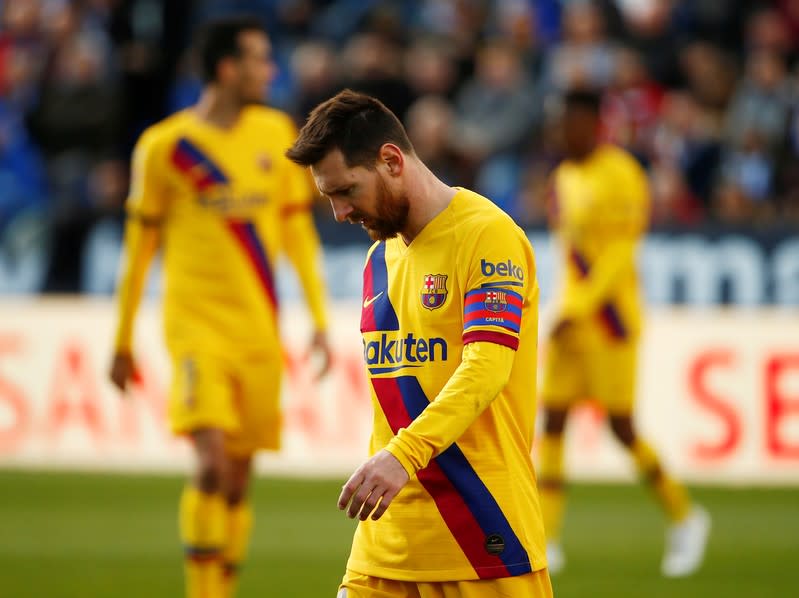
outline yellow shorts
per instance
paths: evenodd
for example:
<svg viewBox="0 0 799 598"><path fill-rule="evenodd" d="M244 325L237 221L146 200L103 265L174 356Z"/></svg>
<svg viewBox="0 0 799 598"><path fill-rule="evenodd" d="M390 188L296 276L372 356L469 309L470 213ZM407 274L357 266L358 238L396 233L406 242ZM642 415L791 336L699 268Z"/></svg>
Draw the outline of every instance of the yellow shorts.
<svg viewBox="0 0 799 598"><path fill-rule="evenodd" d="M553 594L548 569L544 568L524 575L494 579L440 582L415 582L392 580L369 576L347 570L336 598L481 598L506 596L516 598L551 598Z"/></svg>
<svg viewBox="0 0 799 598"><path fill-rule="evenodd" d="M182 434L204 428L223 429L227 434L227 450L232 455L247 456L259 449L276 450L280 448L282 419L280 405L282 362L279 355L269 354L245 357L239 356L227 358L189 351L174 351L173 356L173 373L169 404L169 419L173 433Z"/></svg>
<svg viewBox="0 0 799 598"><path fill-rule="evenodd" d="M628 415L632 412L635 395L638 340L621 341L601 338L598 333L574 328L565 331L555 339L550 339L545 349L544 364L540 395L543 406L555 409L566 409L579 400L588 399L596 400L612 415Z"/></svg>

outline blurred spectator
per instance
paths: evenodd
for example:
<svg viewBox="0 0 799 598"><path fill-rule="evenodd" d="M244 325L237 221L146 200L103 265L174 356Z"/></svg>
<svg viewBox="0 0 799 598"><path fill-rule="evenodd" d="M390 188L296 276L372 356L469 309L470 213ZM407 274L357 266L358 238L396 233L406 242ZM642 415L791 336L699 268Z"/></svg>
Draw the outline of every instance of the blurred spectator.
<svg viewBox="0 0 799 598"><path fill-rule="evenodd" d="M117 205L108 205L108 198L94 192L97 187L90 184L96 169L102 168L123 178L124 168L106 166L106 161L115 159L117 143L120 137L118 108L119 98L111 82L103 77L106 67L102 45L89 35L79 33L63 43L55 59L52 70L42 87L39 99L28 120L31 132L45 154L52 197L50 213L54 228L53 262L46 289L57 291L77 291L84 239L99 213L120 209L121 197L116 197Z"/></svg>
<svg viewBox="0 0 799 598"><path fill-rule="evenodd" d="M520 177L520 163L518 152L540 122L540 102L531 78L526 73L517 50L506 42L492 41L478 51L474 77L465 83L455 100L456 119L452 132L452 144L468 163L477 167L477 175L474 184L478 192L490 198L508 213L514 216L516 209L516 198Z"/></svg>
<svg viewBox="0 0 799 598"><path fill-rule="evenodd" d="M781 23L787 29L789 33L788 37L792 45L792 49L796 51L799 38L799 0L777 0L775 4L779 13Z"/></svg>
<svg viewBox="0 0 799 598"><path fill-rule="evenodd" d="M782 2L783 13L778 8L770 7L761 8L749 17L746 28L746 47L747 51L760 50L773 52L785 56L796 49L797 45L796 37L791 35L790 25L791 5L795 2ZM799 17L799 9L792 7L797 13Z"/></svg>
<svg viewBox="0 0 799 598"><path fill-rule="evenodd" d="M543 112L545 116L535 138L535 143L530 143L523 159L519 194L516 201L515 214L520 226L546 226L551 198L551 186L550 175L562 156L562 127L558 126L562 107L558 97L550 96L545 103Z"/></svg>
<svg viewBox="0 0 799 598"><path fill-rule="evenodd" d="M38 148L32 141L23 121L24 112L36 97L36 87L43 60L43 45L29 20L37 16L36 3L31 2L26 9L3 7L3 22L6 27L0 36L0 234L18 214L28 210L42 210L46 199L46 188L45 173Z"/></svg>
<svg viewBox="0 0 799 598"><path fill-rule="evenodd" d="M594 3L578 0L565 5L563 19L563 41L551 48L544 67L544 76L546 84L559 90L583 87L598 89L605 88L612 80L615 67L615 59L614 46L605 34L605 19Z"/></svg>
<svg viewBox="0 0 799 598"><path fill-rule="evenodd" d="M119 137L118 96L111 81L103 79L104 68L102 47L92 37L77 35L64 44L57 55L52 72L42 87L39 101L29 115L30 130L47 158L58 206L66 211L86 201L82 198L84 185L79 181L101 160L113 157Z"/></svg>
<svg viewBox="0 0 799 598"><path fill-rule="evenodd" d="M464 165L450 143L454 115L450 104L441 97L430 95L421 98L412 105L408 112L405 123L409 137L420 159L441 179L451 185L463 185L468 176Z"/></svg>
<svg viewBox="0 0 799 598"><path fill-rule="evenodd" d="M41 3L37 0L27 2L6 2L2 4L0 20L0 93L8 100L16 104L19 109L24 109L35 96L37 83L46 63L47 46L46 41L39 27L41 16Z"/></svg>
<svg viewBox="0 0 799 598"><path fill-rule="evenodd" d="M788 121L792 89L788 80L784 60L780 55L770 50L757 50L751 53L747 61L745 77L738 85L726 116L725 139L735 150L742 148L745 144L751 145L752 136L756 135L765 144L765 148L769 154L773 152L784 137Z"/></svg>
<svg viewBox="0 0 799 598"><path fill-rule="evenodd" d="M721 50L718 46L704 42L695 42L685 46L680 54L679 61L684 78L686 87L707 113L712 120L713 126L720 130L723 126L724 113L735 85L736 77L736 70L729 56Z"/></svg>
<svg viewBox="0 0 799 598"><path fill-rule="evenodd" d="M448 39L451 47L458 60L462 62L470 62L477 48L484 24L489 21L489 2L485 0L425 0L421 4L417 17L417 24L419 29L439 36Z"/></svg>
<svg viewBox="0 0 799 598"><path fill-rule="evenodd" d="M309 41L297 46L291 57L291 67L294 78L294 90L295 100L294 105L290 107L298 124L302 124L311 110L319 103L335 94L338 88L339 74L334 49L326 43L317 41Z"/></svg>
<svg viewBox="0 0 799 598"><path fill-rule="evenodd" d="M530 56L537 52L539 46L537 17L533 2L529 2L525 0L502 0L496 4L496 8L494 18L490 28L492 36L507 40L521 55Z"/></svg>
<svg viewBox="0 0 799 598"><path fill-rule="evenodd" d="M458 82L458 69L454 55L445 40L440 38L421 38L406 51L404 59L404 68L405 76L414 94L418 97L426 95L437 95L451 99L455 91L455 87Z"/></svg>
<svg viewBox="0 0 799 598"><path fill-rule="evenodd" d="M648 72L662 85L673 86L680 83L677 58L681 42L680 36L673 19L674 2L670 0L618 0L627 30L627 44L641 54L644 58Z"/></svg>
<svg viewBox="0 0 799 598"><path fill-rule="evenodd" d="M344 77L342 82L343 86L376 97L385 103L401 120L414 99L411 89L402 76L402 51L394 42L375 33L362 33L352 38L347 44L341 57Z"/></svg>
<svg viewBox="0 0 799 598"><path fill-rule="evenodd" d="M624 48L617 53L617 68L611 88L604 98L602 110L603 136L607 141L619 144L627 149L646 164L652 156L655 130L660 117L664 93L664 89L650 78L643 61L637 52Z"/></svg>
<svg viewBox="0 0 799 598"><path fill-rule="evenodd" d="M6 95L0 97L0 235L19 214L30 210L43 212L47 199L47 188L45 170L38 149L31 141L20 115L13 101L9 101L9 96L13 96L14 88L9 86Z"/></svg>
<svg viewBox="0 0 799 598"><path fill-rule="evenodd" d="M665 168L670 172L679 172L683 181L669 187L677 188L684 184L689 192L685 197L696 198L704 204L709 204L712 193L712 187L718 171L721 149L717 129L712 118L690 93L683 91L668 93L664 98L662 109L662 117L656 129L654 138L653 169Z"/></svg>
<svg viewBox="0 0 799 598"><path fill-rule="evenodd" d="M737 187L747 201L759 203L766 201L772 190L773 164L768 155L766 139L755 129L750 129L739 147L729 152L724 161L722 168L722 177L725 184Z"/></svg>
<svg viewBox="0 0 799 598"><path fill-rule="evenodd" d="M651 223L655 225L678 226L694 225L700 223L704 215L704 211L699 200L691 191L681 170L671 164L657 164L652 168L650 190L652 203L651 208Z"/></svg>
<svg viewBox="0 0 799 598"><path fill-rule="evenodd" d="M540 109L541 103L532 80L525 72L519 55L512 45L497 40L489 43L478 51L474 76L463 85L455 100L456 120L453 131L453 142L457 144L458 150L471 160L479 161L520 147L540 120Z"/></svg>
<svg viewBox="0 0 799 598"><path fill-rule="evenodd" d="M716 220L727 225L740 225L746 223L751 223L754 217L753 205L746 196L740 186L729 183L718 185L715 191L715 196L713 202L713 213Z"/></svg>
<svg viewBox="0 0 799 598"><path fill-rule="evenodd" d="M99 0L111 4L113 10L108 20L107 28L116 48L116 59L119 70L120 96L126 100L122 104L122 133L121 144L130 150L141 131L164 116L168 96L180 62L190 41L190 28L193 23L194 5L199 4L192 0ZM231 8L234 2L226 2Z"/></svg>

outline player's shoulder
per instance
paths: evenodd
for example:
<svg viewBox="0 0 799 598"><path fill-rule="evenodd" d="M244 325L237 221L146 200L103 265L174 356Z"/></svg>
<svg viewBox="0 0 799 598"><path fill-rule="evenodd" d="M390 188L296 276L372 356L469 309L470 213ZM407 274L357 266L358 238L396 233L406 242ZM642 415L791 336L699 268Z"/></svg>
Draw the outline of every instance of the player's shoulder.
<svg viewBox="0 0 799 598"><path fill-rule="evenodd" d="M181 135L185 133L186 127L190 125L190 120L189 115L185 109L169 116L148 127L140 134L137 145L141 147L155 147L167 145Z"/></svg>
<svg viewBox="0 0 799 598"><path fill-rule="evenodd" d="M603 167L608 167L628 172L638 173L643 172L643 168L640 163L634 155L625 149L615 144L604 144L597 149L599 160Z"/></svg>
<svg viewBox="0 0 799 598"><path fill-rule="evenodd" d="M466 240L475 239L477 235L483 235L487 234L496 235L498 240L503 238L514 237L525 234L510 216L489 199L473 191L461 188L454 199L455 205L455 216L457 224L456 230L461 239Z"/></svg>
<svg viewBox="0 0 799 598"><path fill-rule="evenodd" d="M248 124L252 124L258 127L268 128L273 130L277 129L286 132L291 132L295 130L295 125L290 115L283 111L275 108L263 105L254 105L246 108L246 117L248 120Z"/></svg>

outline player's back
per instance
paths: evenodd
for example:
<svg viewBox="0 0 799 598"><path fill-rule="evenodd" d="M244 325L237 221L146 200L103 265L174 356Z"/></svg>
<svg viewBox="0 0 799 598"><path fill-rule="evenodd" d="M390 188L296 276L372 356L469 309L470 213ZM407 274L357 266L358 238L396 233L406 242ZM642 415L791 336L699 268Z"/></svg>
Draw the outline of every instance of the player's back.
<svg viewBox="0 0 799 598"><path fill-rule="evenodd" d="M614 268L618 270L612 277L613 283L606 300L600 307L604 310L612 308L603 318L615 335L626 337L638 335L641 323L641 300L637 273L633 260L620 260L615 264L608 264L616 258L610 255L627 255L618 251L619 243L631 244L633 250L645 230L648 219L649 201L646 174L634 157L621 148L611 145L601 145L582 161L566 160L555 170L553 184L553 211L552 226L561 244L563 263L561 301L567 301L570 294L583 292L581 282L592 275L592 270L604 259L601 269Z"/></svg>
<svg viewBox="0 0 799 598"><path fill-rule="evenodd" d="M165 324L168 343L174 347L187 347L225 353L235 350L277 350L276 301L273 265L281 247L281 214L293 204L307 200L310 194L305 173L286 159L283 153L293 140L293 126L284 113L254 105L243 110L234 126L224 130L200 119L192 109L179 112L145 131L137 146L134 162L134 180L128 210L162 222L165 279Z"/></svg>

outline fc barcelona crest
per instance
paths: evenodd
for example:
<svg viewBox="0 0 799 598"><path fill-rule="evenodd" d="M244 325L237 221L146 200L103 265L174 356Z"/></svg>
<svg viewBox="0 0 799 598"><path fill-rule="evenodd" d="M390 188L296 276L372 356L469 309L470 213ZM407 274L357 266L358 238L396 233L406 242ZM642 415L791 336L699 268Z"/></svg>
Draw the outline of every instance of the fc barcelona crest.
<svg viewBox="0 0 799 598"><path fill-rule="evenodd" d="M486 292L484 304L486 310L496 313L500 313L506 311L508 304L506 291L491 290Z"/></svg>
<svg viewBox="0 0 799 598"><path fill-rule="evenodd" d="M424 278L423 288L421 292L421 302L424 308L431 310L437 309L443 305L446 300L448 292L446 287L447 275L439 274L426 274Z"/></svg>

